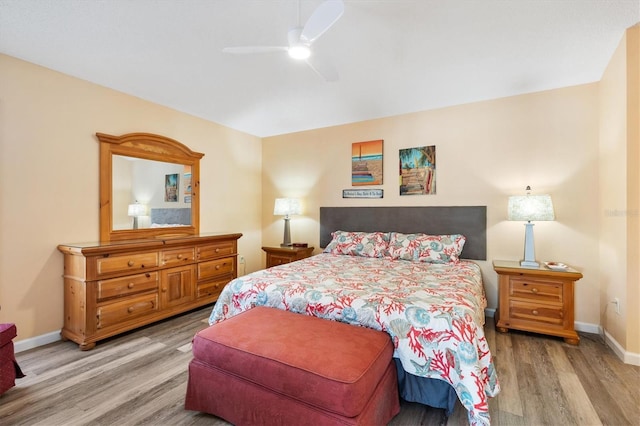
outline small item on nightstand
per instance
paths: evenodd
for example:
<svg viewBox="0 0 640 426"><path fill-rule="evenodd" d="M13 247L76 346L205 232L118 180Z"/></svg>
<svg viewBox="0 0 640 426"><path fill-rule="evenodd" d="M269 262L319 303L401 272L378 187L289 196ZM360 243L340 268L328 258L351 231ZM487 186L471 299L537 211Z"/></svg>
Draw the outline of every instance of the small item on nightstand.
<svg viewBox="0 0 640 426"><path fill-rule="evenodd" d="M545 262L545 264L549 269L559 271L565 271L569 268L566 264L559 262Z"/></svg>
<svg viewBox="0 0 640 426"><path fill-rule="evenodd" d="M292 246L295 247L307 248L308 247L308 243L293 243Z"/></svg>

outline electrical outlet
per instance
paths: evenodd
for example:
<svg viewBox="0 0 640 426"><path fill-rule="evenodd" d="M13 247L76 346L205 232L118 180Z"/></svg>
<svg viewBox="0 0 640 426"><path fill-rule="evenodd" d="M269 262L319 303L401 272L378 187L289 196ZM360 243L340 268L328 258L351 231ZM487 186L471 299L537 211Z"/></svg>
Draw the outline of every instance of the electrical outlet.
<svg viewBox="0 0 640 426"><path fill-rule="evenodd" d="M239 258L239 263L241 264L245 264L245 260L244 256L240 255Z"/></svg>
<svg viewBox="0 0 640 426"><path fill-rule="evenodd" d="M620 314L620 302L618 298L614 298L612 301L612 302L615 306L615 310L616 314Z"/></svg>

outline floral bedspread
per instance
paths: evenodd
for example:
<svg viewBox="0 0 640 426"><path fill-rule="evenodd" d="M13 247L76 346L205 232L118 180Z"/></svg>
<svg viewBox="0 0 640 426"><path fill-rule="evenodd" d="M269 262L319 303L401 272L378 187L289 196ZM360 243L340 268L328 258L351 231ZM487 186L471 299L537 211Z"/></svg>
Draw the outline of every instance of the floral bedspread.
<svg viewBox="0 0 640 426"><path fill-rule="evenodd" d="M444 380L453 386L463 406L469 411L469 424L490 424L487 398L498 394L499 386L491 354L483 329L486 303L479 265L465 260L455 264L438 264L330 254L323 253L303 260L260 271L235 279L224 288L209 318L209 323L213 324L256 306L267 306L366 327L387 332L391 337L395 347L394 357L400 359L405 370L413 375Z"/></svg>

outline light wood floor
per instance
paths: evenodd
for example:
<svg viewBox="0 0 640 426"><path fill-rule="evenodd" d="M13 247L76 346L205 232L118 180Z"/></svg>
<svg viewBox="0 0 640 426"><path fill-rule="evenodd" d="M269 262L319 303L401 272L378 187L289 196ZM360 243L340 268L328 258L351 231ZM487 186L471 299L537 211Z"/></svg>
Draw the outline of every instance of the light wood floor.
<svg viewBox="0 0 640 426"><path fill-rule="evenodd" d="M0 424L5 425L227 425L213 416L184 410L188 363L191 359L190 342L195 332L205 327L210 308L205 308L98 344L95 349L82 353L73 342L59 342L17 354L17 360L28 377L17 380L17 385L0 397ZM490 401L490 412L493 425L640 425L640 368L623 364L602 342L599 336L581 334L582 340L579 346L571 346L558 339L515 332L501 334L494 331L492 319L488 317L486 331L503 391ZM392 420L391 425L467 425L466 412L459 403L450 419L446 419L442 411L403 401L401 413Z"/></svg>

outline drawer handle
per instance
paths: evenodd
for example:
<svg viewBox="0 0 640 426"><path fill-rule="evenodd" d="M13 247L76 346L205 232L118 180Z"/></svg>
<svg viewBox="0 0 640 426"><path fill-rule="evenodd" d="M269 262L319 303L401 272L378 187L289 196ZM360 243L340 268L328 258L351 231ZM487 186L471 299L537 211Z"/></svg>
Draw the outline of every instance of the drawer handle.
<svg viewBox="0 0 640 426"><path fill-rule="evenodd" d="M134 311L134 307L128 307L127 311L129 312L127 313L133 313Z"/></svg>
<svg viewBox="0 0 640 426"><path fill-rule="evenodd" d="M536 288L532 288L531 291L533 293L538 293L538 289Z"/></svg>
<svg viewBox="0 0 640 426"><path fill-rule="evenodd" d="M537 315L540 313L536 310L533 310L532 313L533 315Z"/></svg>
<svg viewBox="0 0 640 426"><path fill-rule="evenodd" d="M134 287L134 283L133 282L129 282L127 287L130 289L132 289Z"/></svg>
<svg viewBox="0 0 640 426"><path fill-rule="evenodd" d="M163 287L162 290L163 294L165 292L167 292L167 288L165 287Z"/></svg>
<svg viewBox="0 0 640 426"><path fill-rule="evenodd" d="M127 263L129 267L132 267L134 265L134 261L130 260L131 261L127 261L129 262Z"/></svg>
<svg viewBox="0 0 640 426"><path fill-rule="evenodd" d="M220 265L216 265L215 269L218 270L219 270L221 266Z"/></svg>
<svg viewBox="0 0 640 426"><path fill-rule="evenodd" d="M179 260L183 258L183 255L182 254L178 254L177 257L178 261Z"/></svg>
<svg viewBox="0 0 640 426"><path fill-rule="evenodd" d="M217 247L215 250L216 253L219 253L220 251L219 247L218 249Z"/></svg>

